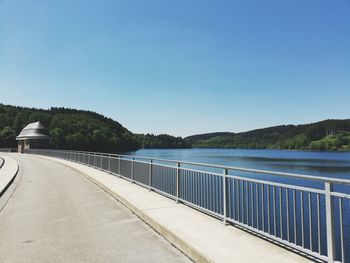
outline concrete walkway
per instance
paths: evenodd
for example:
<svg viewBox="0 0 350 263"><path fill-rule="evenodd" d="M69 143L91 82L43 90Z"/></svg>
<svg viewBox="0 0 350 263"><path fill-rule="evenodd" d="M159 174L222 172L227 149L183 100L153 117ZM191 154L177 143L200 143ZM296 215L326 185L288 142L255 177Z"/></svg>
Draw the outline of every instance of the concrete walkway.
<svg viewBox="0 0 350 263"><path fill-rule="evenodd" d="M173 201L158 194L107 173L79 164L63 160L46 157L37 157L43 158L64 164L80 172L94 182L121 202L160 233L174 245L196 262L267 262L272 263L291 262L309 262L309 260L299 255L231 226L224 226L222 222L186 206L185 205L177 204Z"/></svg>
<svg viewBox="0 0 350 263"><path fill-rule="evenodd" d="M7 154L20 162L23 172L12 195L4 208L0 213L0 262L95 262L189 262L189 259L122 205L101 189L76 171L59 163L29 155Z"/></svg>

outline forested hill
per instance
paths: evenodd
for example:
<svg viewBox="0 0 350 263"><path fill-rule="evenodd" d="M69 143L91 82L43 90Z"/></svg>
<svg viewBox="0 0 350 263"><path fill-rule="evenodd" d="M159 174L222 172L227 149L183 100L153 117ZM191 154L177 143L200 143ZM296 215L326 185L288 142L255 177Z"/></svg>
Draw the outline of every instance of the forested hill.
<svg viewBox="0 0 350 263"><path fill-rule="evenodd" d="M290 149L313 150L350 150L350 119L345 120L326 120L315 123L302 125L286 125L278 126L238 133L213 133L190 136L184 139L187 141L194 147L217 148L270 149Z"/></svg>
<svg viewBox="0 0 350 263"><path fill-rule="evenodd" d="M50 143L52 148L96 151L107 152L129 151L141 148L184 148L195 147L218 148L277 149L324 150L350 150L350 119L344 120L327 120L315 123L302 125L285 125L254 130L240 133L220 132L190 136L185 139L164 134L160 135L146 134L134 134L117 122L112 119L90 111L62 108L39 109L13 106L0 104L0 147L16 147L16 137L19 133L28 123L40 121L47 127L50 135Z"/></svg>
<svg viewBox="0 0 350 263"><path fill-rule="evenodd" d="M65 149L85 150L107 152L128 151L138 149L142 147L147 148L169 148L188 147L187 143L181 138L167 135L146 135L140 134L136 135L129 131L116 121L94 112L81 110L62 108L40 109L12 106L0 104L0 147L16 147L17 144L15 138L24 127L29 123L37 121L41 122L47 127L50 134L50 143L52 148Z"/></svg>
<svg viewBox="0 0 350 263"><path fill-rule="evenodd" d="M29 123L39 121L47 127L49 131L51 139L51 146L55 148L64 149L91 150L98 151L132 150L138 148L137 141L133 138L133 134L117 122L94 112L79 110L62 108L40 109L11 106L0 104L0 134L2 147L12 147L16 145L15 136Z"/></svg>

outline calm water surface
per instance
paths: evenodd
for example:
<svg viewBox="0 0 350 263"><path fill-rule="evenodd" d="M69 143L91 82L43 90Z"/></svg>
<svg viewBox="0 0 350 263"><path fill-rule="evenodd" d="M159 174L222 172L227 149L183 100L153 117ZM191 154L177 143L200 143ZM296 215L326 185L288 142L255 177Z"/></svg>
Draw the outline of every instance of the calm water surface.
<svg viewBox="0 0 350 263"><path fill-rule="evenodd" d="M139 150L130 154L139 156L184 161L205 163L256 169L304 174L316 176L350 179L350 152L322 152L300 151L272 150L252 150L230 149L149 149L145 150ZM229 173L242 176L246 176L283 183L303 186L324 189L324 183L319 183L315 181L287 178L270 175L256 174L250 174L234 171ZM350 235L348 234L350 230L350 203L347 199L344 203L344 242L345 258L342 262L350 262ZM321 237L326 238L325 220L324 198L321 196ZM335 230L336 258L340 261L340 240L339 223L335 223ZM334 185L334 190L341 192L350 193L350 185ZM339 206L337 206L337 200L334 200L335 218L335 222L339 222ZM322 255L326 254L326 242L323 241L321 245ZM310 246L310 240L306 231L305 233L305 241L306 247ZM316 200L313 196L312 201L313 211L315 211ZM317 221L315 212L312 215L313 222ZM307 199L303 200L304 207L308 207ZM318 241L314 234L313 239L315 245ZM308 230L308 220L305 220L305 226ZM298 236L301 237L301 230L297 229ZM300 215L296 215L298 222L301 220ZM300 207L300 200L297 200L297 206ZM317 228L312 231L317 233Z"/></svg>
<svg viewBox="0 0 350 263"><path fill-rule="evenodd" d="M322 152L300 151L274 150L253 150L231 149L143 149L132 153L139 156L186 161L198 162L223 165L228 166L237 166L247 168L260 169L285 172L299 173L322 176L342 178L350 179L350 152Z"/></svg>

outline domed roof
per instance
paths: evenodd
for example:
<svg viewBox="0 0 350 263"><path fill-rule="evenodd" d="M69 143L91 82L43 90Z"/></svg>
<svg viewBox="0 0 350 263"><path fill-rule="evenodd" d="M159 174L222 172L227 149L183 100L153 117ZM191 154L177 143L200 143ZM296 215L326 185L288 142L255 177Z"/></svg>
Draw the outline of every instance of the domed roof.
<svg viewBox="0 0 350 263"><path fill-rule="evenodd" d="M45 127L39 122L36 122L28 124L25 128L24 126L24 128L16 138L16 140L33 139L35 139L46 140L50 138L46 135L47 131Z"/></svg>

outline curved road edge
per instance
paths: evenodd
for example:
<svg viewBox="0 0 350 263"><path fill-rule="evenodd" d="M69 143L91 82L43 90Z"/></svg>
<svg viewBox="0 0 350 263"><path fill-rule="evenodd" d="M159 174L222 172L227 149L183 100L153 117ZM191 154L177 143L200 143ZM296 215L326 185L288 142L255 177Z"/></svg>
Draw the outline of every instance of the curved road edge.
<svg viewBox="0 0 350 263"><path fill-rule="evenodd" d="M5 162L4 159L4 157L3 159L0 155L0 170L3 166Z"/></svg>
<svg viewBox="0 0 350 263"><path fill-rule="evenodd" d="M195 248L188 242L184 240L156 220L149 216L146 210L141 208L137 205L134 204L119 194L107 184L97 179L89 170L108 175L110 175L116 180L122 180L122 182L131 184L128 181L120 179L117 177L102 171L83 165L60 159L37 155L33 155L40 158L48 159L60 163L72 169L80 174L90 181L95 184L127 208L149 226L194 262L203 263L214 263L214 261L205 255ZM145 189L139 186L133 185L140 189ZM159 196L163 199L165 197Z"/></svg>
<svg viewBox="0 0 350 263"><path fill-rule="evenodd" d="M62 164L74 170L101 188L118 201L125 206L174 246L195 262L232 262L233 260L239 262L253 262L276 263L283 262L287 263L304 262L310 262L310 258L294 253L289 250L266 241L255 236L233 227L227 227L219 221L193 209L181 204L176 204L174 201L146 189L109 173L80 164L60 159L45 156L33 155L41 158L51 160Z"/></svg>
<svg viewBox="0 0 350 263"><path fill-rule="evenodd" d="M10 157L3 155L0 157L4 160L3 165L0 170L0 199L6 191L13 182L18 174L19 168L18 162L14 159Z"/></svg>

